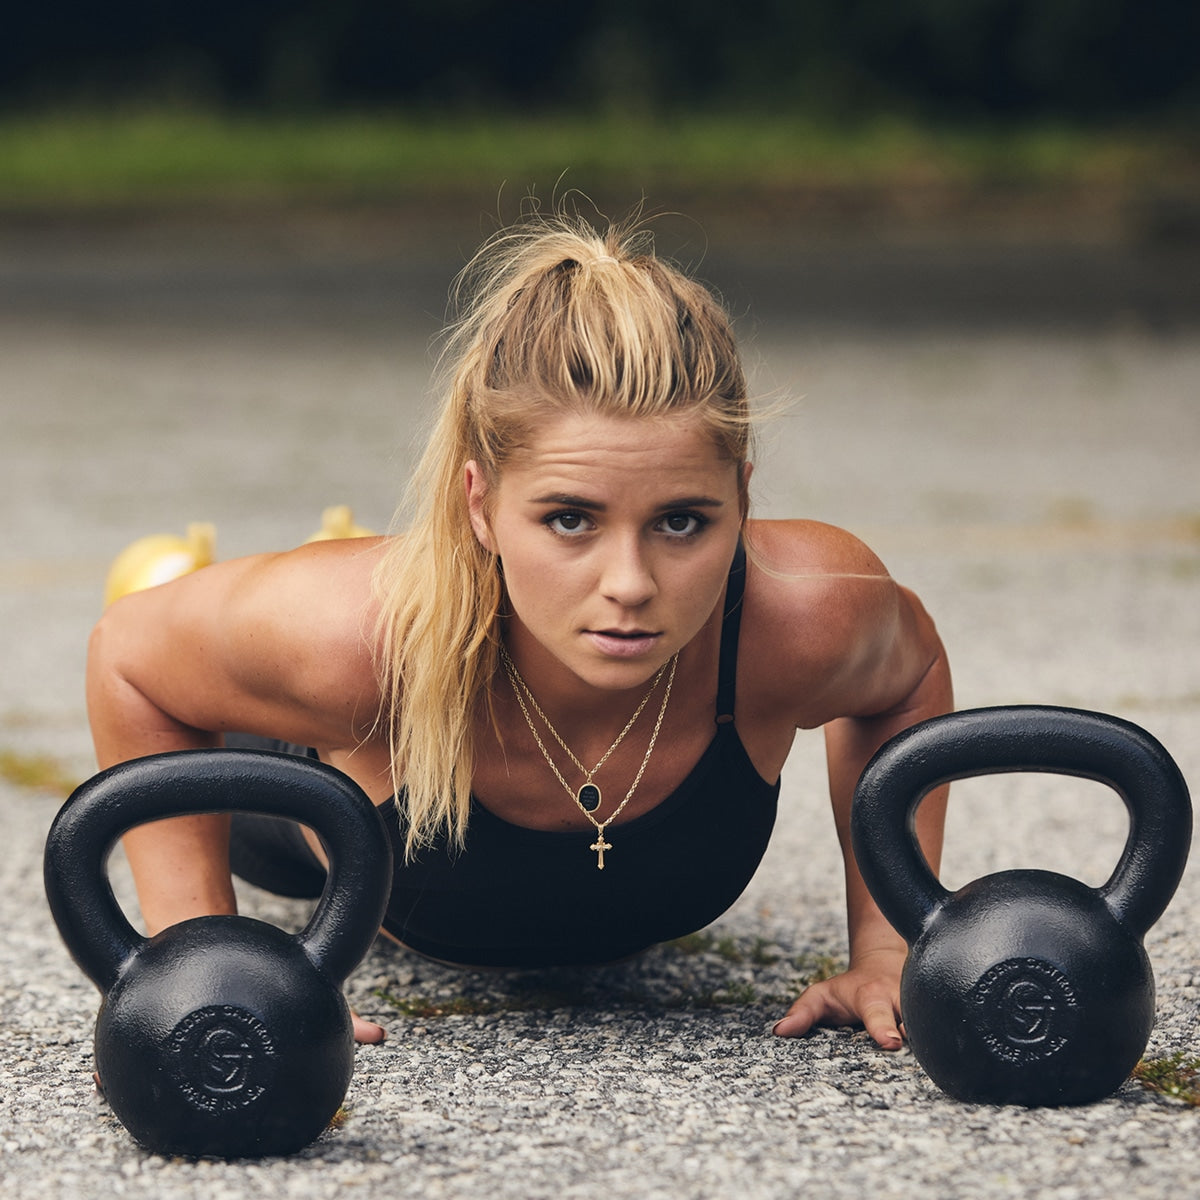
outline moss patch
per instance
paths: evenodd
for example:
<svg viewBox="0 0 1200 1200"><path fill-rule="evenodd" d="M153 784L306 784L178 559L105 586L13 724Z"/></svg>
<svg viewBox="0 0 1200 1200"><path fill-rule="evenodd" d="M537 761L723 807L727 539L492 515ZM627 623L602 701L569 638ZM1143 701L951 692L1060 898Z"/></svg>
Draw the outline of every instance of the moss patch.
<svg viewBox="0 0 1200 1200"><path fill-rule="evenodd" d="M550 1011L578 1006L584 1003L584 995L561 991L532 990L527 992L518 990L502 996L460 994L442 997L402 996L383 987L374 990L375 997L405 1016L422 1019L436 1019L455 1016L473 1016L500 1013Z"/></svg>
<svg viewBox="0 0 1200 1200"><path fill-rule="evenodd" d="M1133 1076L1147 1089L1180 1101L1186 1105L1200 1108L1200 1056L1177 1052L1164 1058L1142 1060L1134 1069Z"/></svg>
<svg viewBox="0 0 1200 1200"><path fill-rule="evenodd" d="M793 997L761 992L752 982L737 982L721 988L692 990L666 995L657 995L649 988L614 989L603 994L590 990L569 991L515 990L502 995L474 995L463 993L441 997L426 997L418 995L400 995L386 988L376 988L372 994L402 1015L415 1019L434 1020L458 1016L482 1016L513 1013L550 1012L572 1009L617 1008L643 1008L650 1011L694 1010L721 1008L739 1008L790 1003Z"/></svg>
<svg viewBox="0 0 1200 1200"><path fill-rule="evenodd" d="M704 930L656 948L630 972L547 970L525 977L518 975L450 987L430 979L425 990L401 992L383 985L372 992L379 1001L405 1017L422 1020L570 1010L633 1009L655 1012L789 1006L804 987L840 972L845 966L831 955L811 951L789 956L778 945L763 938L742 938Z"/></svg>
<svg viewBox="0 0 1200 1200"><path fill-rule="evenodd" d="M67 795L80 783L66 769L63 764L50 755L26 754L8 749L0 749L0 779L21 788Z"/></svg>

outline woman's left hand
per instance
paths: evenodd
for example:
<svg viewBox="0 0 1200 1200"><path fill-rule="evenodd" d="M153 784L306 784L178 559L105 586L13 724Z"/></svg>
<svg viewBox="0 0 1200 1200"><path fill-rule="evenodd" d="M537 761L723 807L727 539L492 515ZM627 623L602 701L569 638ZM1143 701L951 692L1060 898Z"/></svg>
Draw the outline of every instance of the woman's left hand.
<svg viewBox="0 0 1200 1200"><path fill-rule="evenodd" d="M904 949L876 949L860 957L846 972L809 986L774 1027L773 1032L779 1036L801 1036L820 1025L835 1026L862 1025L882 1049L897 1050L904 1044L899 1007L899 980L905 957Z"/></svg>

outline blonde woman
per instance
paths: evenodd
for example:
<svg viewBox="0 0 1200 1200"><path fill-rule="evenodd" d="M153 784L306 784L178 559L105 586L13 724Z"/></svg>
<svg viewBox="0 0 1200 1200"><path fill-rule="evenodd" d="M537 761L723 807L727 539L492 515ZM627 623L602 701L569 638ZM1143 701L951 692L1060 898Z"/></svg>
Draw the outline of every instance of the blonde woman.
<svg viewBox="0 0 1200 1200"><path fill-rule="evenodd" d="M116 602L92 635L87 678L90 716L100 766L160 751L218 745L236 731L291 744L352 776L385 812L396 853L395 883L384 931L421 954L470 966L610 962L712 922L738 897L759 864L775 819L779 776L798 730L824 728L834 817L843 847L850 941L849 970L803 992L774 1031L799 1036L817 1024L863 1024L882 1047L901 1045L897 989L905 948L870 900L848 849L847 826L853 784L870 755L889 735L952 706L948 666L933 624L915 597L890 579L873 553L845 531L812 522L748 520L752 415L728 317L706 290L657 258L639 232L542 217L496 237L463 277L469 305L452 338L443 406L412 488L407 530L390 538L327 541L217 565ZM203 815L143 825L125 838L144 917L151 932L190 916L234 911L231 870L288 894L319 893L323 871L320 843L295 826ZM922 844L936 867L944 799L935 795L920 808ZM380 1041L383 1029L356 1018L358 1040Z"/></svg>

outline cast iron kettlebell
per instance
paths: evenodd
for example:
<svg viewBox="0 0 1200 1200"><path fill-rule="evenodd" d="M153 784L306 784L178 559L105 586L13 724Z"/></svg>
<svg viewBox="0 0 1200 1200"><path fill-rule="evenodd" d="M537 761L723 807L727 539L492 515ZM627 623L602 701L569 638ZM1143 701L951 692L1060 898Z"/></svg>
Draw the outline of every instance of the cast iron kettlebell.
<svg viewBox="0 0 1200 1200"><path fill-rule="evenodd" d="M960 1100L1033 1106L1088 1103L1114 1092L1133 1070L1146 1045L1154 1020L1154 979L1141 939L1169 903L1182 874L1190 845L1191 809L1186 785L1174 761L1157 741L1137 726L1104 714L1041 705L966 710L920 723L888 741L868 764L857 786L852 812L852 844L865 881L879 907L910 947L901 982L901 1009L908 1040L918 1061L941 1090ZM1025 771L1077 775L1107 784L1121 796L1129 812L1131 829L1113 876L1098 890L1054 871L1010 870L980 878L951 895L931 873L912 831L916 807L930 790L951 780L986 774Z"/></svg>
<svg viewBox="0 0 1200 1200"><path fill-rule="evenodd" d="M138 1142L155 1153L233 1157L289 1154L306 1146L324 1130L345 1096L355 1061L352 1022L340 985L367 952L380 926L391 883L391 849L382 819L365 794L344 774L312 760L267 751L203 750L168 753L125 762L98 774L75 791L54 820L45 849L45 887L54 919L73 958L104 994L95 1029L95 1061L111 1109ZM131 927L114 898L104 867L117 837L136 825L159 818L234 809L292 818L318 831L331 865L324 891L306 927L293 935L261 921L238 916L207 916L181 922L146 940Z"/></svg>

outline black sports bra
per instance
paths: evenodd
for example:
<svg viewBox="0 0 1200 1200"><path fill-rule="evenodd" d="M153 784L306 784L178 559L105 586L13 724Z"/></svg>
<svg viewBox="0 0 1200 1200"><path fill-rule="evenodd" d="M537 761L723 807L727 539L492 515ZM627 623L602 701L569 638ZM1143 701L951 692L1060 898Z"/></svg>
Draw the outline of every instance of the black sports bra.
<svg viewBox="0 0 1200 1200"><path fill-rule="evenodd" d="M776 816L779 785L763 781L748 756L733 725L737 649L745 574L744 552L740 545L730 571L720 644L716 735L680 786L652 810L612 829L619 834L619 851L606 856L604 871L596 870L595 831L541 831L510 824L473 800L464 848L454 853L441 838L406 863L403 831L395 805L383 808L395 850L394 884L383 928L404 944L429 957L467 965L523 967L595 963L615 960L706 926L733 904L751 879L767 847Z"/></svg>

